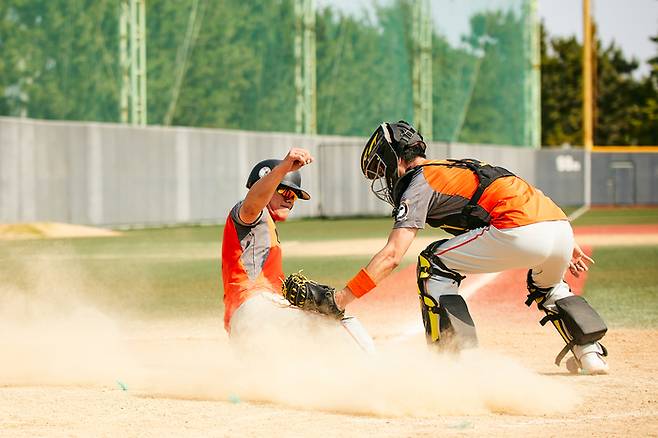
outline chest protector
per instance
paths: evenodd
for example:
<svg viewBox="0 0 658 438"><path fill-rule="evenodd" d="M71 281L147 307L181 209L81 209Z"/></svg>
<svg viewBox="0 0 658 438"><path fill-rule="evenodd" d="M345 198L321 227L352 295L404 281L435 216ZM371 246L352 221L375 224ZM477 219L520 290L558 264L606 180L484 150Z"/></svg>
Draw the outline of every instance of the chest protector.
<svg viewBox="0 0 658 438"><path fill-rule="evenodd" d="M478 186L468 202L460 213L447 216L440 219L433 219L425 221L432 227L438 227L453 235L458 235L470 230L486 226L490 224L490 214L478 204L483 193L495 179L516 175L501 167L492 166L474 159L463 159L459 160L449 159L444 161L420 165L406 172L404 176L399 179L393 190L393 195L396 207L393 211L393 217L396 217L402 196L408 187L414 176L421 172L423 167L430 166L438 166L464 168L469 170L475 174L478 180Z"/></svg>

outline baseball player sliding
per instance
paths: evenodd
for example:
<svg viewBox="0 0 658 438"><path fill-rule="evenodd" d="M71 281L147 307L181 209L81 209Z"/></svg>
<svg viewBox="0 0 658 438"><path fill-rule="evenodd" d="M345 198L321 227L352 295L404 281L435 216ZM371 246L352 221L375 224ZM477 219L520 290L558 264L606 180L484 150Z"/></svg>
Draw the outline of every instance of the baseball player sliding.
<svg viewBox="0 0 658 438"><path fill-rule="evenodd" d="M399 264L419 230L428 225L441 228L456 237L433 242L418 257L417 278L422 316L428 343L439 348L461 349L477 345L476 330L466 302L457 292L465 274L495 272L511 269L527 268L528 307L534 302L546 315L541 321L542 325L551 321L567 345L556 357L557 366L570 350L574 355L566 362L570 371L597 374L607 373L606 349L599 343L607 329L600 316L583 298L573 295L563 277L568 268L574 275L587 270L592 260L586 256L575 242L570 224L562 210L540 191L506 169L470 159L433 161L425 158L426 145L421 135L408 123L401 121L397 123L382 123L375 131L365 146L361 158L361 169L376 196L393 206L394 225L386 244L356 276L341 290L335 293L334 299L340 309L370 291Z"/></svg>
<svg viewBox="0 0 658 438"><path fill-rule="evenodd" d="M306 279L303 275L293 274L285 282L282 266L282 254L275 223L286 220L297 199L309 200L310 196L302 187L299 169L313 162L313 158L307 150L293 147L282 160L270 159L262 161L255 165L249 174L246 186L249 190L245 198L232 208L227 218L222 241L222 270L225 309L224 322L225 328L235 343L254 342L270 330L285 329L285 325L304 323L313 317L292 306L291 302L304 309L334 316L346 329L345 338L353 340L363 349L368 351L373 348L372 340L361 324L353 317L345 316L343 311L339 310L333 300L334 290ZM322 314L314 317L326 320Z"/></svg>

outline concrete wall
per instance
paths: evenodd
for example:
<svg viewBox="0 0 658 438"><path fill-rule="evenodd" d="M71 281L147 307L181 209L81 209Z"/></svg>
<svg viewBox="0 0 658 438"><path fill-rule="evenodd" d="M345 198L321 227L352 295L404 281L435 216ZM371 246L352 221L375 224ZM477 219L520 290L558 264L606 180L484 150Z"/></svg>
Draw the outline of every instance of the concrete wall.
<svg viewBox="0 0 658 438"><path fill-rule="evenodd" d="M249 171L256 162L266 158L282 158L291 146L307 147L316 158L316 163L302 169L303 184L314 199L297 203L292 217L390 214L390 207L373 196L358 167L361 150L365 139L353 138L190 128L136 127L114 124L78 123L7 118L0 118L0 223L51 221L108 226L149 226L188 223L222 223L229 209L247 192L244 186ZM584 153L577 150L539 150L498 146L430 143L427 155L432 158L475 158L506 167L539 187L562 205L580 205L583 201ZM596 204L658 204L658 154L592 154L592 201Z"/></svg>

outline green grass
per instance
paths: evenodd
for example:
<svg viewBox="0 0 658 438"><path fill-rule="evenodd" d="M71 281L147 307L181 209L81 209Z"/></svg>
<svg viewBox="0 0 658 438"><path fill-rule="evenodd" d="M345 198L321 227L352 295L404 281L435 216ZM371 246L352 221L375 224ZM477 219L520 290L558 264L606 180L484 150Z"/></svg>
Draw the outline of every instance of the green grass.
<svg viewBox="0 0 658 438"><path fill-rule="evenodd" d="M0 298L4 293L44 294L54 299L74 293L107 311L149 318L211 314L221 318L223 311L220 255L223 226L204 226L125 231L120 237L39 240L25 241L3 241L0 245ZM611 324L635 327L658 327L658 246L626 248L597 248L594 255L597 262L590 274L586 292L588 298ZM366 238L385 238L393 223L389 217L364 219L294 220L279 225L281 241L299 241ZM286 274L302 269L310 278L341 288L371 257L288 257L284 255L284 270ZM655 209L622 209L618 210L595 210L587 213L579 222L590 224L624 223L658 223ZM439 238L443 235L435 230L428 231Z"/></svg>
<svg viewBox="0 0 658 438"><path fill-rule="evenodd" d="M613 225L626 224L630 225L647 224L658 224L658 208L632 208L595 208L589 211L574 221L573 226L609 225Z"/></svg>
<svg viewBox="0 0 658 438"><path fill-rule="evenodd" d="M596 248L593 255L596 261L589 273L584 296L611 326L634 327L639 328L658 327L658 246L646 246L644 247L606 247Z"/></svg>
<svg viewBox="0 0 658 438"><path fill-rule="evenodd" d="M328 240L343 239L366 238L385 238L391 230L393 223L393 219L388 217L377 217L379 218L345 219L315 219L293 220L282 223L277 225L281 241L296 240L306 241L311 240Z"/></svg>

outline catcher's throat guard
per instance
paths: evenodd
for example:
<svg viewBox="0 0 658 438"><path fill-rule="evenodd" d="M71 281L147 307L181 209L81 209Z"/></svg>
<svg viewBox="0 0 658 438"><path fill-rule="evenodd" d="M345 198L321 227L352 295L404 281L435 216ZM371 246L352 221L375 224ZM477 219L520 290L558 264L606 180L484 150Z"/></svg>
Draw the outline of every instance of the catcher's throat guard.
<svg viewBox="0 0 658 438"><path fill-rule="evenodd" d="M472 319L465 301L462 296L456 294L443 294L435 297L428 288L429 281L433 276L447 278L454 281L456 291L459 284L464 277L460 274L447 268L431 250L443 241L439 241L425 249L420 255L418 260L417 277L421 312L428 344L443 349L453 349L458 351L467 348L477 347L478 343L475 325Z"/></svg>

